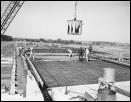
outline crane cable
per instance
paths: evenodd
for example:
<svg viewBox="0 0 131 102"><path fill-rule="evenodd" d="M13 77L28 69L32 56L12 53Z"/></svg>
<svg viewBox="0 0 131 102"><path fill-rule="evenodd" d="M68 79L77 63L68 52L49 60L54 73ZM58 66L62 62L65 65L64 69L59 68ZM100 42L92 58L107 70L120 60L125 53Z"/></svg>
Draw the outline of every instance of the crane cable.
<svg viewBox="0 0 131 102"><path fill-rule="evenodd" d="M76 12L77 0L75 3L75 11L74 20L76 20Z"/></svg>

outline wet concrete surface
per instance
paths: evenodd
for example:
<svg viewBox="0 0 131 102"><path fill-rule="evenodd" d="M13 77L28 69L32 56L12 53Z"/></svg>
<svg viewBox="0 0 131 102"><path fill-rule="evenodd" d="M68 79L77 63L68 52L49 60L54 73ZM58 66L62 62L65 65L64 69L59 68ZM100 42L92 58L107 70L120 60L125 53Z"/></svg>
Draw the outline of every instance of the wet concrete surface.
<svg viewBox="0 0 131 102"><path fill-rule="evenodd" d="M130 68L115 64L99 60L97 61L88 61L90 62L82 61L84 62L78 61L67 61L63 62L57 61L42 61L34 60L36 61L32 61L38 72L42 78L48 86L49 87L56 87L69 85L70 86L74 85L91 84L98 83L98 79L99 77L103 77L104 70L102 69L107 68L114 68L115 70L115 80L116 82L123 81L129 81L130 79Z"/></svg>

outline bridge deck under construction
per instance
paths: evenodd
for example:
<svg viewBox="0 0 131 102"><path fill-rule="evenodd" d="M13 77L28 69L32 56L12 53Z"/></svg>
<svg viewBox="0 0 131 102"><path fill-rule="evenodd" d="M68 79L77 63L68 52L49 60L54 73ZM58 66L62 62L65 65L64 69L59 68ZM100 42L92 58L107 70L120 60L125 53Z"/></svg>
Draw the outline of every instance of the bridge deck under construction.
<svg viewBox="0 0 131 102"><path fill-rule="evenodd" d="M87 62L85 61L82 62L77 60L61 61L44 61L36 59L37 60L32 61L32 62L43 80L49 88L54 87L66 86L67 85L69 86L76 85L93 84L98 83L98 78L103 76L104 70L102 69L107 68L114 68L115 70L115 80L116 82L125 81L129 81L130 79L130 69L131 68L120 65L108 62L103 61L101 60L91 61Z"/></svg>

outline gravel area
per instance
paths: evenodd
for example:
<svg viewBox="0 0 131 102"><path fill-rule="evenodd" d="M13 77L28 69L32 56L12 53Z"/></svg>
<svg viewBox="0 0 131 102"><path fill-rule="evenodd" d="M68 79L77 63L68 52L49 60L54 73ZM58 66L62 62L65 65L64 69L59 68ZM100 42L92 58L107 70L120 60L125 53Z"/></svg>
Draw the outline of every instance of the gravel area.
<svg viewBox="0 0 131 102"><path fill-rule="evenodd" d="M6 42L5 40L5 42L1 42L1 54L4 56L13 56L15 49L15 42L11 41Z"/></svg>

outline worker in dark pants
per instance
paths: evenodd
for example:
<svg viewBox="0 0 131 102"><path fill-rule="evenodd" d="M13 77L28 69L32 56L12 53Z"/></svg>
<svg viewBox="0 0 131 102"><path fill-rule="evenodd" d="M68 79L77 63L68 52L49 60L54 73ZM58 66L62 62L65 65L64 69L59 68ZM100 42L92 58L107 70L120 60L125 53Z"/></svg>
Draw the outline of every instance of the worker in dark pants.
<svg viewBox="0 0 131 102"><path fill-rule="evenodd" d="M83 61L83 59L84 51L82 47L79 49L79 60L82 61Z"/></svg>
<svg viewBox="0 0 131 102"><path fill-rule="evenodd" d="M92 53L92 45L90 44L88 49L89 51L89 55L93 54Z"/></svg>

